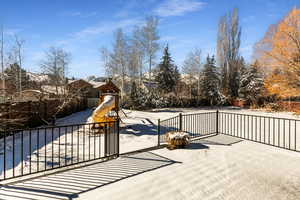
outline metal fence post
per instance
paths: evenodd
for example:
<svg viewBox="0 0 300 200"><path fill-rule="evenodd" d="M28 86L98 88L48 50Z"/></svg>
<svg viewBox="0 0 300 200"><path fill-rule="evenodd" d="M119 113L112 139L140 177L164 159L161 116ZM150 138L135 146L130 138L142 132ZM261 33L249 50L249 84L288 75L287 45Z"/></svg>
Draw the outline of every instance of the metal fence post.
<svg viewBox="0 0 300 200"><path fill-rule="evenodd" d="M180 113L179 116L179 130L182 131L182 122L183 124L182 117L182 113Z"/></svg>
<svg viewBox="0 0 300 200"><path fill-rule="evenodd" d="M217 109L216 114L216 134L219 134L219 129L218 131L219 127L219 112Z"/></svg>
<svg viewBox="0 0 300 200"><path fill-rule="evenodd" d="M158 146L160 146L160 119L158 119L157 131L158 139Z"/></svg>
<svg viewBox="0 0 300 200"><path fill-rule="evenodd" d="M120 150L120 132L119 134L120 128L120 120L118 117L117 124L117 155L119 158Z"/></svg>
<svg viewBox="0 0 300 200"><path fill-rule="evenodd" d="M109 145L108 138L107 125L105 122L104 127L104 156L107 156L109 151L108 146Z"/></svg>

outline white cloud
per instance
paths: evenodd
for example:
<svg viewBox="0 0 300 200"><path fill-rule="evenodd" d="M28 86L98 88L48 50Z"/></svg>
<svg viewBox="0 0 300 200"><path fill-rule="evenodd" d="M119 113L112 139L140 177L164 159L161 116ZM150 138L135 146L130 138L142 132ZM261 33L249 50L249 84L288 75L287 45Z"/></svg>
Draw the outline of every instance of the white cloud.
<svg viewBox="0 0 300 200"><path fill-rule="evenodd" d="M98 25L88 27L80 31L73 34L74 37L78 39L82 39L86 38L90 36L108 33L112 33L114 31L118 28L123 28L123 29L132 27L143 23L143 20L136 18L132 18L134 19L126 19L115 22L111 21L112 22L107 22L101 23Z"/></svg>
<svg viewBox="0 0 300 200"><path fill-rule="evenodd" d="M131 27L132 29L135 25L139 25L145 22L143 20L139 18L131 18L129 19L119 20L107 21L101 22L95 25L87 27L83 29L76 32L71 33L63 39L57 40L53 42L53 41L50 43L48 42L44 44L44 48L47 48L51 46L57 46L61 47L70 52L75 52L83 48L83 46L97 40L98 39L109 34L111 34L118 28L122 28L125 33L132 30Z"/></svg>
<svg viewBox="0 0 300 200"><path fill-rule="evenodd" d="M4 27L4 33L3 31L4 35L11 36L15 35L21 32L23 30L21 29L5 29Z"/></svg>
<svg viewBox="0 0 300 200"><path fill-rule="evenodd" d="M189 12L193 12L198 10L202 8L207 4L205 3L200 1L194 0L166 0L166 1L158 6L154 11L155 14L162 17L173 16L181 16Z"/></svg>
<svg viewBox="0 0 300 200"><path fill-rule="evenodd" d="M91 17L97 15L97 12L81 13L83 12L75 11L69 11L65 12L59 13L59 16L68 17L77 17L86 18Z"/></svg>

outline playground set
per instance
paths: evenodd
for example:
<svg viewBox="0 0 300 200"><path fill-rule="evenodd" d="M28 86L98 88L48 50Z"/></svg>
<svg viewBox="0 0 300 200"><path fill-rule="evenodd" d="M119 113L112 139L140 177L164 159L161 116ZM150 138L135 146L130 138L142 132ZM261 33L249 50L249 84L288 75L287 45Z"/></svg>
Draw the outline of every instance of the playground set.
<svg viewBox="0 0 300 200"><path fill-rule="evenodd" d="M96 123L94 128L99 128L101 129L104 124L107 125L112 126L118 119L119 121L119 97L120 89L109 79L106 84L102 85L99 89L100 94L99 103L98 107L94 110L92 117L92 123Z"/></svg>

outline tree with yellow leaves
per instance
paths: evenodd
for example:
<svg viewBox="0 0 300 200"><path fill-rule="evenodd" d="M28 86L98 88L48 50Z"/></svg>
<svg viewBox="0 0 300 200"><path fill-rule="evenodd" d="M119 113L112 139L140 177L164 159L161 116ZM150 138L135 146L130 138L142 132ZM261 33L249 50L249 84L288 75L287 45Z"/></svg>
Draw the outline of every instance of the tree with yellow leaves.
<svg viewBox="0 0 300 200"><path fill-rule="evenodd" d="M263 66L266 75L265 86L270 93L271 94L275 94L281 97L285 98L293 96L300 96L300 9L294 8L288 15L275 26L273 24L262 40L256 44L256 57Z"/></svg>

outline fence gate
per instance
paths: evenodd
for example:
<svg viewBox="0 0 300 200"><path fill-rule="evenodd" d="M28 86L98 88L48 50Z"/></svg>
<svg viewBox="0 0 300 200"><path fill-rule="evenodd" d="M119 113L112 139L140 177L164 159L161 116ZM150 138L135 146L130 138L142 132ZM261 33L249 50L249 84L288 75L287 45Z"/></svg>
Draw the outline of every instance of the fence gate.
<svg viewBox="0 0 300 200"><path fill-rule="evenodd" d="M102 160L107 158L111 158L119 156L119 121L113 121L111 122L99 123L79 124L31 129L0 132L0 182L5 180L41 172L60 168L99 159Z"/></svg>

